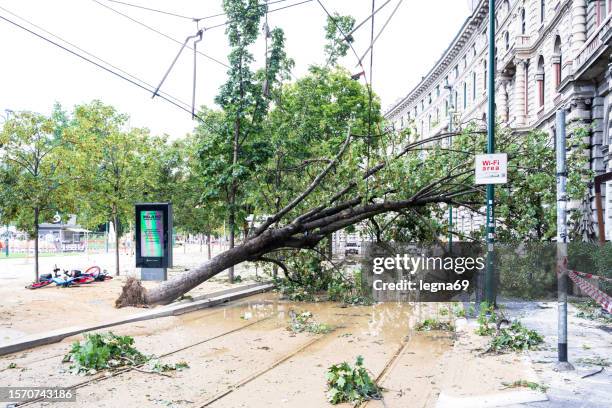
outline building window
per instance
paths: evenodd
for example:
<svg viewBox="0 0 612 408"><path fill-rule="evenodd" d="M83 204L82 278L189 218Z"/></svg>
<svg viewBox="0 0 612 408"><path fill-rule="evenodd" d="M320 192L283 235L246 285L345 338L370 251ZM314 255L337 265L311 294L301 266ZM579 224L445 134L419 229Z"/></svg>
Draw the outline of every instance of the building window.
<svg viewBox="0 0 612 408"><path fill-rule="evenodd" d="M486 61L487 60L483 61L483 88L486 92L487 88L487 65Z"/></svg>
<svg viewBox="0 0 612 408"><path fill-rule="evenodd" d="M454 93L454 97L453 106L452 104L453 109L456 108L458 108L458 93L455 89Z"/></svg>
<svg viewBox="0 0 612 408"><path fill-rule="evenodd" d="M545 6L546 0L540 0L540 22L543 23L545 19Z"/></svg>
<svg viewBox="0 0 612 408"><path fill-rule="evenodd" d="M436 87L436 97L439 97L440 95L440 87L438 84Z"/></svg>
<svg viewBox="0 0 612 408"><path fill-rule="evenodd" d="M449 103L447 99L445 102L445 116L448 116L449 112Z"/></svg>
<svg viewBox="0 0 612 408"><path fill-rule="evenodd" d="M521 34L524 35L526 34L526 10L523 8L521 11Z"/></svg>
<svg viewBox="0 0 612 408"><path fill-rule="evenodd" d="M425 104L423 99L421 102L421 112L423 112L425 108Z"/></svg>
<svg viewBox="0 0 612 408"><path fill-rule="evenodd" d="M472 56L475 57L476 57L476 47L474 43L472 46Z"/></svg>
<svg viewBox="0 0 612 408"><path fill-rule="evenodd" d="M467 106L467 84L465 81L463 84L463 109L465 110Z"/></svg>
<svg viewBox="0 0 612 408"><path fill-rule="evenodd" d="M555 40L554 50L553 55L553 66L555 78L555 88L558 88L561 82L562 78L562 71L561 73L562 65L561 39L558 35Z"/></svg>
<svg viewBox="0 0 612 408"><path fill-rule="evenodd" d="M536 75L536 79L538 90L538 100L540 108L544 106L545 100L545 80L544 59L541 55L538 60L538 69Z"/></svg>
<svg viewBox="0 0 612 408"><path fill-rule="evenodd" d="M504 35L505 45L505 49L508 50L509 50L510 44L509 32L507 30Z"/></svg>
<svg viewBox="0 0 612 408"><path fill-rule="evenodd" d="M456 66L455 64L454 71L455 78L456 80L459 76L459 68L458 63Z"/></svg>
<svg viewBox="0 0 612 408"><path fill-rule="evenodd" d="M524 92L525 110L524 109L525 116L528 116L529 112L529 61L525 61L525 79L526 77L524 89L525 88Z"/></svg>
<svg viewBox="0 0 612 408"><path fill-rule="evenodd" d="M436 122L439 122L440 118L439 117L439 108L436 108L436 114L435 118Z"/></svg>
<svg viewBox="0 0 612 408"><path fill-rule="evenodd" d="M473 72L472 75L472 100L474 101L476 100L477 86L477 77L476 72Z"/></svg>
<svg viewBox="0 0 612 408"><path fill-rule="evenodd" d="M428 98L428 105L431 105L432 101L432 97L431 93L429 93Z"/></svg>

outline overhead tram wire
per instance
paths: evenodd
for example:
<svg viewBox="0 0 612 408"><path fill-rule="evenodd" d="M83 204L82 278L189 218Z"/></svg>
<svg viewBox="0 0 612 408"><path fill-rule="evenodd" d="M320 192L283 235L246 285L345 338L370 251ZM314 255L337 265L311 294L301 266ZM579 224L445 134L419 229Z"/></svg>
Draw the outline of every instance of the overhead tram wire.
<svg viewBox="0 0 612 408"><path fill-rule="evenodd" d="M337 23L335 18L331 15L325 6L323 5L322 0L316 0L317 2L332 22L343 37L344 41L348 39L347 35ZM361 68L364 73L365 69L356 51L351 42L347 41L347 43L355 56L358 62L358 64ZM369 82L366 76L364 74L364 80L369 87Z"/></svg>
<svg viewBox="0 0 612 408"><path fill-rule="evenodd" d="M106 8L141 26L162 36L169 40L181 45L183 44L183 42L169 35L164 33L159 30L144 23L128 15L105 4L104 4L97 0L91 0L101 6ZM228 69L231 67L229 65L223 62L200 51L197 51L197 54L201 55ZM192 46L187 46L188 49L193 50Z"/></svg>
<svg viewBox="0 0 612 408"><path fill-rule="evenodd" d="M312 0L303 0L303 1L296 3L288 5L274 9L268 11L268 13L270 13L297 6L314 1ZM207 27L206 26L206 30L210 30L216 28L224 26L230 23L233 20L229 20L222 23ZM273 2L268 3L273 5ZM287 1L285 0L280 0L283 1ZM281 1L277 1L277 3L279 2Z"/></svg>
<svg viewBox="0 0 612 408"><path fill-rule="evenodd" d="M73 43L57 35L34 23L28 20L5 8L0 6L0 10L1 10L13 16L35 28L55 38L81 52L103 63L121 73L149 87L154 88L153 85L135 76L115 65L93 54ZM161 92L167 97L174 100L176 102L188 106L187 103L165 92Z"/></svg>
<svg viewBox="0 0 612 408"><path fill-rule="evenodd" d="M5 21L39 38L81 59L94 65L99 68L120 78L140 88L145 90L150 94L153 90L142 84L144 81L139 80L141 83L119 73L76 52L46 37L19 24L4 16L0 15L0 19ZM160 94L159 97L182 110L190 114L192 113L190 109L181 105L170 98ZM202 124L209 125L200 116L196 114L195 116Z"/></svg>
<svg viewBox="0 0 612 408"><path fill-rule="evenodd" d="M106 1L126 6L153 12L167 15L179 18L186 19L193 21L200 21L226 15L227 13L224 12L216 14L206 16L202 17L192 17L164 10L151 8L137 4L116 0L106 0ZM268 2L267 5L279 3L284 2L290 0L276 0ZM265 6L266 4L260 4L260 6Z"/></svg>
<svg viewBox="0 0 612 408"><path fill-rule="evenodd" d="M375 38L373 38L370 45L366 51L364 53L360 59L360 61L364 59L367 54L367 53L373 49L374 44L382 34L385 29L399 8L403 2L403 0L399 0L396 6L385 22L383 26Z"/></svg>
<svg viewBox="0 0 612 408"><path fill-rule="evenodd" d="M127 6L136 8L153 12L167 15L179 18L191 20L195 20L195 18L167 11L151 8L144 6L117 0L107 0L107 1Z"/></svg>
<svg viewBox="0 0 612 408"><path fill-rule="evenodd" d="M388 4L392 1L391 0L387 0L385 3L380 6L367 17L360 23L356 26L355 26L351 32L347 34L347 38L348 36L349 38L371 18L373 19L375 14L376 14L383 8Z"/></svg>

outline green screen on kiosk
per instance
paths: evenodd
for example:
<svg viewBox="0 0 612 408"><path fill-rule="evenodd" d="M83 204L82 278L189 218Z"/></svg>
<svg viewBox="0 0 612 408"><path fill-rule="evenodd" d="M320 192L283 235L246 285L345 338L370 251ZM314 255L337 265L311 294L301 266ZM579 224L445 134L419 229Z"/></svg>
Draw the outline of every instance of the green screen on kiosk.
<svg viewBox="0 0 612 408"><path fill-rule="evenodd" d="M140 257L163 257L163 248L164 228L163 211L158 211L144 210L140 212Z"/></svg>

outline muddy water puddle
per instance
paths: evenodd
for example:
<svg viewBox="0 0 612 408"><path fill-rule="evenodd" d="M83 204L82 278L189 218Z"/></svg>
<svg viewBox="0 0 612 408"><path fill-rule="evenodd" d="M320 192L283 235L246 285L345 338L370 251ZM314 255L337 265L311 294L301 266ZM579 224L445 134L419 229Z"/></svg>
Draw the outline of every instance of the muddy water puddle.
<svg viewBox="0 0 612 408"><path fill-rule="evenodd" d="M78 390L78 407L116 407L119 400L124 407L154 407L161 406L194 407L210 402L212 407L323 407L328 406L325 394L325 372L330 365L344 361L353 363L358 355L364 356L366 366L376 378L386 368L390 388L404 389L423 370L412 356L438 355L449 349L451 342L448 338L414 333L414 327L421 318L437 314L436 306L385 303L368 306L342 307L334 303L297 303L277 300L276 294L262 294L237 303L177 316L135 323L111 328L117 334L134 336L137 348L146 354L162 355L172 353L161 359L166 363L188 361L190 368L167 377L155 374L132 371L84 386ZM66 365L61 363L61 356L76 338L1 359L0 365L12 360L22 369L2 371L9 384L61 386L69 386L91 379L68 374ZM333 326L336 330L326 334L293 333L287 329L290 312L310 311L315 321ZM401 370L401 384L392 383L401 360L405 366L414 365L410 370ZM74 407L73 403L52 405ZM399 363L388 365L394 357ZM229 389L234 391L222 396Z"/></svg>

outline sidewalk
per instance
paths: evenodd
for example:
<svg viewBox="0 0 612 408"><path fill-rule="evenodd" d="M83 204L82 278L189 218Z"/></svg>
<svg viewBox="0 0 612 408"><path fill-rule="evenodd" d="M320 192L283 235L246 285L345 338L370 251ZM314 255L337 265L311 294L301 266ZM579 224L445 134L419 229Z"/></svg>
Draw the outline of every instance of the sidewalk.
<svg viewBox="0 0 612 408"><path fill-rule="evenodd" d="M504 313L510 318L520 318L524 325L537 331L544 336L546 345L540 350L528 352L535 370L542 384L549 387L547 391L549 401L519 405L530 407L585 407L602 408L612 406L612 367L604 367L600 373L602 366L596 363L612 364L612 326L599 322L576 317L577 310L572 304L568 304L568 350L569 360L575 367L575 371L563 372L554 371L557 360L557 302L501 302L505 306ZM585 378L588 374L595 374Z"/></svg>

